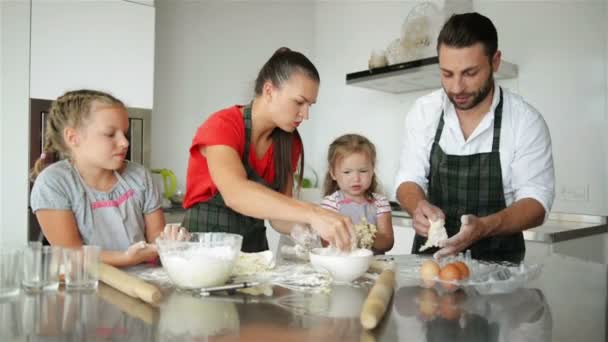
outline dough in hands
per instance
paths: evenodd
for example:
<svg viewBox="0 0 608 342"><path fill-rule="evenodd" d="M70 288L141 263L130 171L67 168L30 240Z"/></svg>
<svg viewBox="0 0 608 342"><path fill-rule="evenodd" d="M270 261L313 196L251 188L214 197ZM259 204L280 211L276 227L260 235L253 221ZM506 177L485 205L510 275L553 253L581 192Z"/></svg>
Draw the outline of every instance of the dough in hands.
<svg viewBox="0 0 608 342"><path fill-rule="evenodd" d="M439 219L435 221L431 221L429 218L430 228L428 232L428 236L427 240L424 245L420 247L419 252L421 252L429 248L434 247L439 247L439 241L448 239L447 231L444 226L446 220L442 219Z"/></svg>
<svg viewBox="0 0 608 342"><path fill-rule="evenodd" d="M377 231L377 226L374 224L370 224L364 216L360 223L354 225L355 231L355 236L353 236L351 250L355 250L357 248L372 249L373 245Z"/></svg>

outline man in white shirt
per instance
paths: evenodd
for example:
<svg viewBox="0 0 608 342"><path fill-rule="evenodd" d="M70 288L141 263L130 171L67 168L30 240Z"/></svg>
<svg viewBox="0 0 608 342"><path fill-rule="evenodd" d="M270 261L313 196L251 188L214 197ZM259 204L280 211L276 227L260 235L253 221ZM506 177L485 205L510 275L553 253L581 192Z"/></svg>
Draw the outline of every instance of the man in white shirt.
<svg viewBox="0 0 608 342"><path fill-rule="evenodd" d="M395 180L397 200L412 217L416 235L412 250L415 254L425 241L431 221L444 219L449 239L440 242L441 249L426 250L439 258L470 249L473 257L521 261L525 251L522 231L540 225L550 210L554 199L554 171L550 135L546 124L539 112L517 95L499 87L494 81L493 74L500 67L501 53L497 48L497 33L493 24L488 18L477 13L453 15L441 30L437 43L442 89L418 99L407 116L399 170Z"/></svg>

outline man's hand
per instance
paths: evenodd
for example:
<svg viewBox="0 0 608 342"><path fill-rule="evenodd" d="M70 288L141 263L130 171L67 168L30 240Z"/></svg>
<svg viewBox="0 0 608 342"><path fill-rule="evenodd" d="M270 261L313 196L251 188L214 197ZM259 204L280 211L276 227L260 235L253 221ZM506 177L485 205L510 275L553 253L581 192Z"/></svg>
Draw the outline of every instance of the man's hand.
<svg viewBox="0 0 608 342"><path fill-rule="evenodd" d="M430 221L435 221L439 219L445 219L445 216L441 209L431 204L426 200L422 200L418 202L418 203L413 216L413 226L417 234L421 236L427 237L430 226Z"/></svg>
<svg viewBox="0 0 608 342"><path fill-rule="evenodd" d="M486 235L487 227L482 219L473 215L462 215L460 231L450 238L439 242L439 244L442 248L433 255L437 259L445 257L445 256L454 255L464 250L475 242L482 238Z"/></svg>

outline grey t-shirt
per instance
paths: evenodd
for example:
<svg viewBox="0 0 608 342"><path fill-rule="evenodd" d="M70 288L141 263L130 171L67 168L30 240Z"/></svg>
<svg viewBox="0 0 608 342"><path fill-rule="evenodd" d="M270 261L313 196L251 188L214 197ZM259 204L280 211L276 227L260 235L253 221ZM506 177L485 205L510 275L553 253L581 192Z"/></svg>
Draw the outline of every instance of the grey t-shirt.
<svg viewBox="0 0 608 342"><path fill-rule="evenodd" d="M30 201L33 212L42 209L69 210L73 212L83 243L97 245L106 250L124 250L135 242L145 240L145 230L144 215L151 213L160 208L160 193L153 181L150 173L144 166L128 161L126 168L120 173L116 173L118 181L110 191L106 192L98 191L89 187L85 184L75 168L65 159L49 166L38 176L32 189Z"/></svg>

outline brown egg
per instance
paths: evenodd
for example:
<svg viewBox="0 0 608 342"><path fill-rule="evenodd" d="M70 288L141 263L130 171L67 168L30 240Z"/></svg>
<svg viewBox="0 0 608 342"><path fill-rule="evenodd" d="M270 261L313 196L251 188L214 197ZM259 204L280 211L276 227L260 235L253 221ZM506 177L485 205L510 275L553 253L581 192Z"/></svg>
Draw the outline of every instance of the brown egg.
<svg viewBox="0 0 608 342"><path fill-rule="evenodd" d="M470 271L468 267L465 263L461 261L459 261L452 263L459 269L461 276L460 280L467 279L470 275Z"/></svg>
<svg viewBox="0 0 608 342"><path fill-rule="evenodd" d="M425 287L431 287L435 284L435 279L438 275L440 271L440 267L435 261L430 259L425 261L420 268L420 274L423 281Z"/></svg>
<svg viewBox="0 0 608 342"><path fill-rule="evenodd" d="M442 285L445 289L450 291L455 290L458 286L454 284L446 283L444 282L453 281L458 281L461 277L460 271L458 267L451 263L444 266L440 271L439 275L439 279L443 281Z"/></svg>

